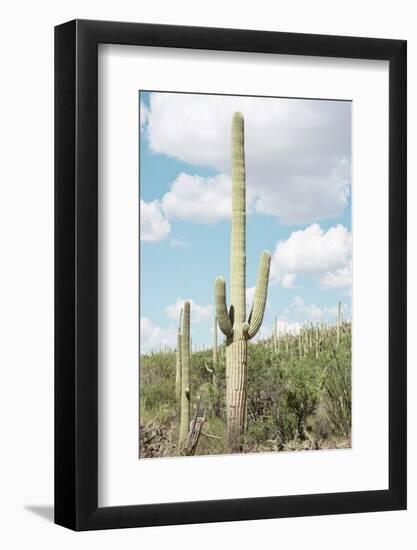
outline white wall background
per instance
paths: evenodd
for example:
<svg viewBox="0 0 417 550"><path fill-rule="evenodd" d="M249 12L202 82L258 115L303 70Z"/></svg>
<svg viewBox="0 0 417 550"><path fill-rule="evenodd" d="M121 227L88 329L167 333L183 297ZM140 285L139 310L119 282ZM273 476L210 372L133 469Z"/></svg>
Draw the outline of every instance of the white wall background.
<svg viewBox="0 0 417 550"><path fill-rule="evenodd" d="M0 166L0 243L1 247L0 292L0 516L1 520L0 543L6 549L30 547L50 549L89 548L93 545L102 548L188 548L224 548L228 543L241 548L268 547L339 549L363 548L370 543L380 550L396 547L412 548L416 542L417 500L416 482L417 438L416 360L417 296L415 284L409 287L409 511L401 512L206 525L153 528L76 534L52 524L53 476L53 26L70 19L81 18L259 29L299 32L401 38L408 40L409 146L409 281L417 281L416 155L417 141L416 107L417 87L417 24L412 2L407 0L346 2L338 3L333 0L270 2L266 0L230 2L215 0L203 3L183 0L142 2L123 0L40 0L33 2L16 0L5 5L1 11L0 118L1 159Z"/></svg>

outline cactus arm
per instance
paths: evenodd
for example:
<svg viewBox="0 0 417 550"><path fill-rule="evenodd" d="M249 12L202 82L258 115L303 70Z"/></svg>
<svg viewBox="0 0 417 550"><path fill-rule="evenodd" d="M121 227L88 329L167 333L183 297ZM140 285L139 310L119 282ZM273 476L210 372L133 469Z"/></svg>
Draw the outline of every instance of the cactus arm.
<svg viewBox="0 0 417 550"><path fill-rule="evenodd" d="M264 251L261 256L255 293L253 307L249 319L249 328L248 335L249 339L253 338L258 331L262 323L266 304L271 257L269 251Z"/></svg>
<svg viewBox="0 0 417 550"><path fill-rule="evenodd" d="M228 314L226 302L226 287L225 280L221 277L217 277L215 284L215 298L216 310L217 322L220 328L226 337L233 337L233 328Z"/></svg>
<svg viewBox="0 0 417 550"><path fill-rule="evenodd" d="M233 114L232 125L232 214L231 237L231 257L230 261L231 273L231 293L230 300L234 318L234 322L239 329L246 320L246 203L245 159L244 150L244 121L241 113L237 112Z"/></svg>
<svg viewBox="0 0 417 550"><path fill-rule="evenodd" d="M213 365L217 364L218 353L217 342L217 318L218 317L214 316L213 327Z"/></svg>
<svg viewBox="0 0 417 550"><path fill-rule="evenodd" d="M205 368L208 373L212 374L214 373L214 369L210 368L206 362L204 364Z"/></svg>
<svg viewBox="0 0 417 550"><path fill-rule="evenodd" d="M181 352L182 372L181 383L182 387L181 394L180 434L179 441L180 450L182 450L188 435L190 416L190 301L185 301L184 303L182 319L182 341Z"/></svg>
<svg viewBox="0 0 417 550"><path fill-rule="evenodd" d="M177 402L180 403L181 395L181 379L182 375L181 368L181 353L182 339L181 334L179 331L177 337L176 361L176 378L175 385Z"/></svg>

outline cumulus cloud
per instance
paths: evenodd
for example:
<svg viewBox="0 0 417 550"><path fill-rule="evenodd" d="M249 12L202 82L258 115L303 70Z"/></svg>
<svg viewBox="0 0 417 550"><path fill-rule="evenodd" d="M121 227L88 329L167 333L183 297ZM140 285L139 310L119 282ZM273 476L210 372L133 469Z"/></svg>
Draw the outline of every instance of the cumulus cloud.
<svg viewBox="0 0 417 550"><path fill-rule="evenodd" d="M252 310L254 299L256 288L255 286L246 289L246 306L247 314L248 316L251 310ZM268 302L267 300L265 309L269 311L271 307L269 301Z"/></svg>
<svg viewBox="0 0 417 550"><path fill-rule="evenodd" d="M176 328L172 326L164 329L156 325L146 317L140 319L140 344L141 352L158 351L166 345L170 347L175 347L176 343L176 338L177 332Z"/></svg>
<svg viewBox="0 0 417 550"><path fill-rule="evenodd" d="M180 239L174 238L172 239L170 239L170 246L175 247L187 247L189 246L188 243Z"/></svg>
<svg viewBox="0 0 417 550"><path fill-rule="evenodd" d="M165 217L161 209L160 201L157 200L147 203L141 199L140 202L140 237L142 241L157 241L165 239L169 234L171 229L169 221Z"/></svg>
<svg viewBox="0 0 417 550"><path fill-rule="evenodd" d="M296 275L297 274L291 273L285 273L281 276L280 280L281 286L284 288L293 288Z"/></svg>
<svg viewBox="0 0 417 550"><path fill-rule="evenodd" d="M169 305L165 308L165 312L168 317L175 320L178 320L180 312L183 307L184 301L189 300L190 302L190 316L193 322L197 323L211 318L213 315L213 305L208 305L204 306L196 303L190 299L178 298L174 304Z"/></svg>
<svg viewBox="0 0 417 550"><path fill-rule="evenodd" d="M195 166L208 167L217 171L225 184L230 173L230 122L234 111L241 111L245 118L245 144L248 198L249 206L258 213L274 216L285 224L306 223L340 215L347 204L350 186L351 128L350 115L351 111L350 102L243 97L187 94L153 93L150 97L150 105L144 117L151 152L164 154ZM203 223L211 223L226 215L218 213L207 221L207 214L202 206L198 211L205 214ZM186 216L193 221L200 219L199 215L191 215L186 208ZM174 201L173 206L175 212L180 205ZM205 202L205 193L197 200ZM217 209L217 202L209 206Z"/></svg>
<svg viewBox="0 0 417 550"><path fill-rule="evenodd" d="M246 288L246 307L249 311L252 306L255 293L256 287Z"/></svg>
<svg viewBox="0 0 417 550"><path fill-rule="evenodd" d="M283 224L308 223L314 220L320 220L341 215L348 201L350 186L350 162L345 158L335 158L328 162L331 166L328 174L324 177L321 175L307 174L299 175L294 173L288 181L288 188L282 193L278 193L276 189L265 186L262 193L255 201L255 209L257 213L277 216Z"/></svg>
<svg viewBox="0 0 417 550"><path fill-rule="evenodd" d="M177 177L171 185L169 192L164 195L161 202L164 215L168 218L173 220L177 219L189 222L208 224L216 222L230 217L231 208L230 189L231 191L230 178L222 174L212 177L205 178L195 175L189 175L182 172Z"/></svg>
<svg viewBox="0 0 417 550"><path fill-rule="evenodd" d="M305 304L304 300L298 296L294 298L291 306L292 314L296 317L305 321L317 322L322 318L325 310L314 304Z"/></svg>
<svg viewBox="0 0 417 550"><path fill-rule="evenodd" d="M302 297L296 296L288 307L284 311L281 317L278 321L278 326L285 326L285 324L302 326L308 324L315 324L323 321L327 321L334 324L337 314L337 305L329 307L327 306L321 307L315 304L306 303ZM350 305L342 303L342 310L346 320L350 311Z"/></svg>
<svg viewBox="0 0 417 550"><path fill-rule="evenodd" d="M297 322L292 322L285 320L281 319L277 319L277 334L280 335L287 334L298 335L300 332L302 327L301 323Z"/></svg>
<svg viewBox="0 0 417 550"><path fill-rule="evenodd" d="M142 101L140 104L140 129L143 130L147 127L149 112L148 108L146 106Z"/></svg>
<svg viewBox="0 0 417 550"><path fill-rule="evenodd" d="M303 230L292 232L289 238L278 242L272 256L271 265L271 280L273 284L280 284L284 287L288 288L293 286L297 275L304 274L317 275L322 286L328 288L340 288L350 286L351 279L352 235L343 225L337 225L325 231L316 223Z"/></svg>
<svg viewBox="0 0 417 550"><path fill-rule="evenodd" d="M334 272L328 272L324 274L321 278L321 283L323 287L328 288L339 288L348 287L351 285L352 273L352 266L350 261L349 264L345 266L335 270Z"/></svg>
<svg viewBox="0 0 417 550"><path fill-rule="evenodd" d="M302 323L316 323L328 318L334 319L336 315L336 306L332 307L320 307L315 304L306 304L300 296L296 296L293 300L289 308L287 308L285 312L289 317L297 320Z"/></svg>

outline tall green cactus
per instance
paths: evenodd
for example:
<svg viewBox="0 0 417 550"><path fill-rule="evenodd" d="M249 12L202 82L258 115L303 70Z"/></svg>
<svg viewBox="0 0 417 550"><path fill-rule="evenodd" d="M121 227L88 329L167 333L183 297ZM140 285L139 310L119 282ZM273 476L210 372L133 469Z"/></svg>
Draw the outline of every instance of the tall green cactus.
<svg viewBox="0 0 417 550"><path fill-rule="evenodd" d="M181 381L182 377L181 370L182 369L181 364L181 348L182 344L181 327L182 316L183 310L181 309L179 317L178 331L177 336L176 362L176 378L175 383L176 399L178 404L182 403L181 402Z"/></svg>
<svg viewBox="0 0 417 550"><path fill-rule="evenodd" d="M218 360L218 356L217 335L217 318L218 317L214 316L213 329L213 350L212 354L213 370L213 375L212 380L214 389L215 388L217 388L217 377L216 373Z"/></svg>
<svg viewBox="0 0 417 550"><path fill-rule="evenodd" d="M205 368L208 373L212 375L212 379L213 387L215 388L217 384L216 370L217 368L218 358L217 335L217 318L215 315L213 323L213 338L212 361L212 367L209 367L207 363L205 363Z"/></svg>
<svg viewBox="0 0 417 550"><path fill-rule="evenodd" d="M270 255L268 251L262 252L252 310L247 321L246 316L246 192L244 146L244 121L242 113L234 113L232 121L232 210L230 267L231 303L228 311L226 300L226 286L224 278L218 277L215 283L215 299L218 325L226 337L226 400L227 422L227 444L229 452L240 452L246 405L247 379L247 351L248 341L256 335L262 323L267 297L270 262Z"/></svg>
<svg viewBox="0 0 417 550"><path fill-rule="evenodd" d="M189 430L190 418L190 301L184 301L182 324L181 347L181 412L180 427L179 448L180 452L183 450Z"/></svg>
<svg viewBox="0 0 417 550"><path fill-rule="evenodd" d="M215 315L213 323L213 363L214 367L217 364L218 360L218 355L217 336L217 318Z"/></svg>

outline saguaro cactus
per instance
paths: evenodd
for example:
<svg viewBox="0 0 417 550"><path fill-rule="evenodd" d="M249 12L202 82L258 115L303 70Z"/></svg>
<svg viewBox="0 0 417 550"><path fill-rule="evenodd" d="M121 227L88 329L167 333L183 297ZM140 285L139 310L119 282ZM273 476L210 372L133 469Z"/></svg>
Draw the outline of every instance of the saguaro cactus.
<svg viewBox="0 0 417 550"><path fill-rule="evenodd" d="M246 405L247 369L247 342L256 335L262 323L267 296L270 262L270 255L268 251L264 251L261 256L253 307L248 319L246 321L246 192L244 146L244 121L242 113L234 113L232 121L232 210L230 267L231 303L228 311L226 301L226 286L224 278L218 277L215 283L215 297L218 325L226 337L226 399L227 421L227 445L230 452L240 452Z"/></svg>
<svg viewBox="0 0 417 550"><path fill-rule="evenodd" d="M212 374L213 387L216 387L217 380L216 377L216 371L218 359L217 335L217 318L215 315L213 322L213 338L212 361L212 367L210 368L206 362L205 364L205 368L208 373Z"/></svg>
<svg viewBox="0 0 417 550"><path fill-rule="evenodd" d="M213 365L216 365L218 361L218 356L217 337L217 318L216 316L214 317L213 326Z"/></svg>
<svg viewBox="0 0 417 550"><path fill-rule="evenodd" d="M180 431L179 443L180 451L182 450L186 441L189 430L190 418L190 334L190 301L184 302L182 322L181 349L181 408Z"/></svg>
<svg viewBox="0 0 417 550"><path fill-rule="evenodd" d="M177 403L180 404L181 400L181 381L182 377L181 370L182 369L181 364L181 348L182 344L181 327L182 316L183 310L181 309L179 317L178 331L177 336L176 362L176 375L175 386Z"/></svg>

